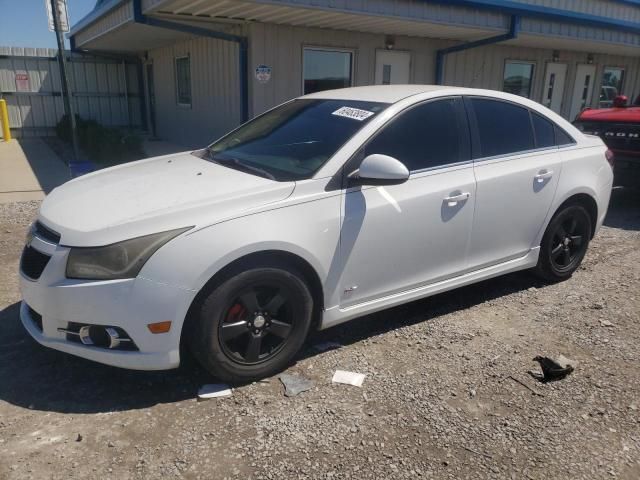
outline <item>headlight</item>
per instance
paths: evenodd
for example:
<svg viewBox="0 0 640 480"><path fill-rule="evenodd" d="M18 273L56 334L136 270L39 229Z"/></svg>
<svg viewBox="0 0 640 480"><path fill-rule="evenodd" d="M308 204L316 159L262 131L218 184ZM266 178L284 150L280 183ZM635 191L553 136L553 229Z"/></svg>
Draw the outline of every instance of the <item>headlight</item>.
<svg viewBox="0 0 640 480"><path fill-rule="evenodd" d="M143 266L158 249L172 239L193 227L178 229L144 236L101 247L72 248L68 257L65 277L75 279L105 280L135 278Z"/></svg>

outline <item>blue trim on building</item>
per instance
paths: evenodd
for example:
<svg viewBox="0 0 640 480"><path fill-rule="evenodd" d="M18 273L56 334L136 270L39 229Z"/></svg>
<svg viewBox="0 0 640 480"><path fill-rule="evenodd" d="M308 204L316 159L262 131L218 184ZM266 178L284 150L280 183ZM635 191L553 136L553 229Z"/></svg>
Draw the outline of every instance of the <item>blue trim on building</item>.
<svg viewBox="0 0 640 480"><path fill-rule="evenodd" d="M640 0L611 0L618 3L619 3L636 7L640 7Z"/></svg>
<svg viewBox="0 0 640 480"><path fill-rule="evenodd" d="M475 41L453 46L438 50L436 54L436 84L441 85L443 84L444 76L444 58L447 54L466 50L497 43L517 38L521 24L521 18L514 14L511 18L510 29L507 33Z"/></svg>

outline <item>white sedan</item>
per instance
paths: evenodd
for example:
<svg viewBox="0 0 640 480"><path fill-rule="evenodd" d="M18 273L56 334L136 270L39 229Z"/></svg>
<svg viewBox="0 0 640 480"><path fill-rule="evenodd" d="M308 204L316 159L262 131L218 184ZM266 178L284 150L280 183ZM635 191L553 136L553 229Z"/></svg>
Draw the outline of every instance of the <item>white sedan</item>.
<svg viewBox="0 0 640 480"><path fill-rule="evenodd" d="M252 120L202 150L148 159L99 171L66 183L47 196L29 233L20 268L22 297L21 319L28 332L42 345L107 364L132 369L167 369L179 366L181 347L189 347L205 368L222 380L238 383L270 375L289 365L312 328L324 329L366 314L516 270L533 269L548 281L566 280L578 268L607 211L612 184L611 156L600 138L584 135L561 117L533 101L500 92L449 87L411 85L363 87L321 92L289 101Z"/></svg>

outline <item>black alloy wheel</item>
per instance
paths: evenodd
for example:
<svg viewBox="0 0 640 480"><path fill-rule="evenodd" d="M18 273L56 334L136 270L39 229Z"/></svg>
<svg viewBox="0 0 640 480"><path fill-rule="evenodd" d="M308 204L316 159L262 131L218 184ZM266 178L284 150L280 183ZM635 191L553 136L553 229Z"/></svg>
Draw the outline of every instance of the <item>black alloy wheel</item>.
<svg viewBox="0 0 640 480"><path fill-rule="evenodd" d="M232 274L205 294L189 328L189 345L196 358L212 374L222 380L232 383L252 381L274 374L287 367L304 342L312 321L313 311L313 298L302 274L289 267L256 267Z"/></svg>
<svg viewBox="0 0 640 480"><path fill-rule="evenodd" d="M548 226L541 243L541 250L536 271L541 277L551 281L559 281L569 278L580 265L586 253L592 232L592 220L584 207L578 204L573 204L564 207L555 214Z"/></svg>
<svg viewBox="0 0 640 480"><path fill-rule="evenodd" d="M590 227L583 217L577 216L571 216L558 223L553 234L551 254L551 260L558 271L571 269L574 264L584 251L584 247L589 231Z"/></svg>
<svg viewBox="0 0 640 480"><path fill-rule="evenodd" d="M267 285L254 285L246 289L231 301L223 322L219 325L220 331L219 336L222 349L230 358L239 363L249 365L265 361L279 352L292 332L295 319L291 307L291 293L284 287L274 287Z"/></svg>

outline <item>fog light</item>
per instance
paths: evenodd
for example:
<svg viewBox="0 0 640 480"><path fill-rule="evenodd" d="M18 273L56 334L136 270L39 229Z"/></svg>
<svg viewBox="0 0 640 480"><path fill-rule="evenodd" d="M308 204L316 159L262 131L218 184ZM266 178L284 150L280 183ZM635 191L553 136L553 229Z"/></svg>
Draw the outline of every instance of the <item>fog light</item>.
<svg viewBox="0 0 640 480"><path fill-rule="evenodd" d="M105 347L111 349L119 348L121 341L131 341L128 339L121 339L120 335L116 329L112 327L107 327L91 325L89 326L83 326L79 331L79 335L81 342L85 345L94 345L100 347Z"/></svg>
<svg viewBox="0 0 640 480"><path fill-rule="evenodd" d="M148 324L148 329L149 329L151 333L156 334L166 333L170 331L172 321L164 321L162 322Z"/></svg>

